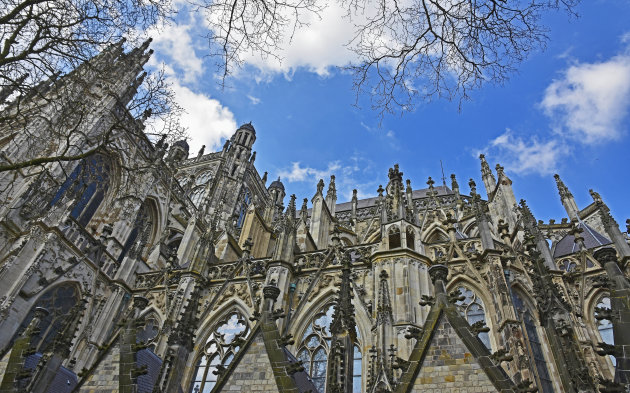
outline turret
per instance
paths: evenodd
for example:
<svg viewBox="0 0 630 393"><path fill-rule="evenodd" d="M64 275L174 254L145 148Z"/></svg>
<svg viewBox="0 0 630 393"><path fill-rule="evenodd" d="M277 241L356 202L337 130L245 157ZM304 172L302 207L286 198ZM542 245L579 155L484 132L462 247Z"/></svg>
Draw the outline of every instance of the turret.
<svg viewBox="0 0 630 393"><path fill-rule="evenodd" d="M284 198L286 195L284 186L279 176L278 179L274 181L269 185L268 190L272 197L273 203L275 206L282 207Z"/></svg>
<svg viewBox="0 0 630 393"><path fill-rule="evenodd" d="M251 151L252 147L256 139L256 135L255 130L251 122L240 126L232 137L231 139L232 147L231 151L235 154L236 158L245 160L250 158Z"/></svg>

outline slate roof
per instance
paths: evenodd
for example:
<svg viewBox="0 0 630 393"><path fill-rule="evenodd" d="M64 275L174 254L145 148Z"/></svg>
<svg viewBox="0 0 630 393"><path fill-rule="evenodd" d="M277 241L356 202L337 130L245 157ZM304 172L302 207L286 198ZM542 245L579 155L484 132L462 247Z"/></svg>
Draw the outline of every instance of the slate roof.
<svg viewBox="0 0 630 393"><path fill-rule="evenodd" d="M158 356L148 349L143 349L137 352L137 366L147 365L147 374L139 376L137 380L137 393L149 393L153 392L154 385L158 378L162 363L162 361Z"/></svg>
<svg viewBox="0 0 630 393"><path fill-rule="evenodd" d="M583 222L579 222L578 227L584 230L581 235L584 239L585 248L589 249L612 243L610 240ZM567 234L558 242L554 250L553 257L556 258L572 254L578 251L578 247L574 240L575 239L573 235Z"/></svg>

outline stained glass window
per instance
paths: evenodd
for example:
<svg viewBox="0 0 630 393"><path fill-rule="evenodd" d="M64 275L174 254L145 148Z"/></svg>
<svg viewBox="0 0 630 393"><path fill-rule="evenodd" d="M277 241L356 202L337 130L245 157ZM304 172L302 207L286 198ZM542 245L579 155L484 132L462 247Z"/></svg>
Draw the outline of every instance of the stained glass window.
<svg viewBox="0 0 630 393"><path fill-rule="evenodd" d="M607 319L603 319L596 322L598 331L601 337L601 341L607 344L614 345L613 326L611 321ZM611 306L610 298L607 296L602 296L599 300L596 307L610 310ZM609 357L614 365L616 365L616 358L611 355Z"/></svg>
<svg viewBox="0 0 630 393"><path fill-rule="evenodd" d="M246 319L237 311L228 314L228 316L215 324L210 335L207 340L202 354L197 363L194 377L189 390L190 393L210 393L213 389L218 378L217 371L219 366L227 367L232 361L235 355L240 349L237 339L243 339L247 337L249 333L249 327Z"/></svg>
<svg viewBox="0 0 630 393"><path fill-rule="evenodd" d="M483 301L478 297L474 291L464 286L461 286L457 288L465 299L456 303L458 309L471 325L477 322L486 320ZM482 332L477 335L487 348L491 349L489 336L487 332Z"/></svg>
<svg viewBox="0 0 630 393"><path fill-rule="evenodd" d="M513 302L525 328L526 338L528 342L528 346L531 350L531 355L535 363L540 389L544 393L554 393L553 386L548 370L542 347L541 341L539 338L535 321L530 310L521 298L518 293L512 291Z"/></svg>

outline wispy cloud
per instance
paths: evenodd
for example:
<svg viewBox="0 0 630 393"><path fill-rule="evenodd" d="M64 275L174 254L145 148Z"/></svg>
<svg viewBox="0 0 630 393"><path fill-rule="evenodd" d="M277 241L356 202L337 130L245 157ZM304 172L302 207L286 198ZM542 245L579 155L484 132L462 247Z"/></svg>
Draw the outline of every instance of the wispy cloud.
<svg viewBox="0 0 630 393"><path fill-rule="evenodd" d="M257 105L261 102L260 98L258 98L254 96L250 95L247 95L247 97L253 105Z"/></svg>

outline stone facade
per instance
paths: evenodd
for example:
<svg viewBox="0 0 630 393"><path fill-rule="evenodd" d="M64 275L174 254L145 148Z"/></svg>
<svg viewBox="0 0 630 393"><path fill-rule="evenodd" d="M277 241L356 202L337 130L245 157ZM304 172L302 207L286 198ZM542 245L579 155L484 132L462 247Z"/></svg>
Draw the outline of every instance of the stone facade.
<svg viewBox="0 0 630 393"><path fill-rule="evenodd" d="M629 244L598 193L592 192L592 204L579 208L567 186L557 177L558 191L567 216L559 222L536 220L524 201L517 203L511 180L499 164L494 171L481 155L481 177L486 197L471 178L465 191L452 174L450 184L437 185L430 177L425 186L414 188L398 166L394 164L373 197L338 203L334 175L326 184L322 178L302 203L293 195L287 199L281 179L270 181L256 169L253 146L259 135L251 123L240 126L219 151L189 155L187 142L151 141L143 132L143 123L125 111L126 102L106 99L99 89L120 89L118 97L127 97L149 55L146 45L128 53L117 43L92 60L91 65L120 64L115 86L92 85L87 74L81 84L95 91L85 99L93 100L95 122L85 131L98 134L114 117L127 126L117 131L115 154L97 153L78 161L50 163L14 173L0 173L0 355L3 372L0 393L22 391L47 392L59 374L69 369L78 379L74 392L215 392L220 391L335 392L495 391L506 392L593 392L602 389L622 389L630 380ZM0 128L0 159L16 162L32 153L19 150L20 135ZM72 86L76 79L61 77L47 95ZM30 132L37 132L38 122L25 122ZM40 108L43 114L54 114L53 108Z"/></svg>

